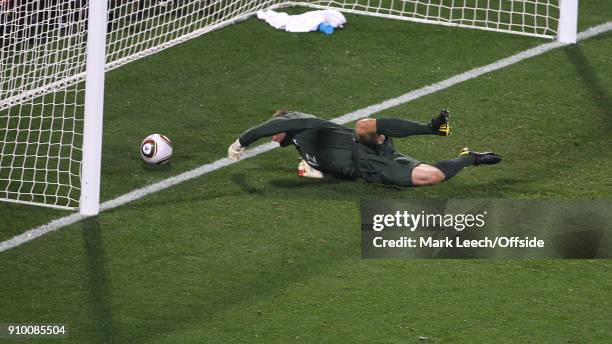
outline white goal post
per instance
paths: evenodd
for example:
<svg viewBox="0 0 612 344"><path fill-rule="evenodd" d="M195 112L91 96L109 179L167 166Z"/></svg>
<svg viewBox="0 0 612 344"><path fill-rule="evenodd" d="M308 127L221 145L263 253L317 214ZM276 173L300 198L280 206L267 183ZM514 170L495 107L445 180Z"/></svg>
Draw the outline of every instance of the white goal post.
<svg viewBox="0 0 612 344"><path fill-rule="evenodd" d="M104 87L104 72L172 46L247 18L261 10L293 6L316 8L333 8L344 12L433 24L503 32L557 40L564 43L576 43L578 0L317 0L295 1L269 0L0 0L0 201L39 205L65 209L79 209L83 215L96 215L99 210Z"/></svg>
<svg viewBox="0 0 612 344"><path fill-rule="evenodd" d="M104 89L106 58L106 35L108 22L107 17L107 5L105 0L90 0L88 14L88 28L86 70L83 139L82 149L84 153L82 157L80 207L80 212L84 215L90 216L98 214L99 210L101 176L102 142L103 125Z"/></svg>

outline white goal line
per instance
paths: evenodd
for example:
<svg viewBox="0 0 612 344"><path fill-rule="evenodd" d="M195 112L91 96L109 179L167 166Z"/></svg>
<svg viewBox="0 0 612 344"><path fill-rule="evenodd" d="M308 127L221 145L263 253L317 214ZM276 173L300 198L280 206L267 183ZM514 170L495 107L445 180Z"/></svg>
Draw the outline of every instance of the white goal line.
<svg viewBox="0 0 612 344"><path fill-rule="evenodd" d="M451 87L455 85L478 77L484 74L499 70L522 61L567 45L559 42L551 42L539 45L493 63L473 69L436 83L417 89L395 98L389 99L383 102L366 107L333 119L336 123L345 124L406 103ZM142 188L137 189L101 204L100 213L126 204L152 194L220 169L235 163L227 158L223 158ZM87 217L78 213L56 219L48 223L29 230L10 239L0 243L0 252L16 247L47 234L78 222ZM579 42L612 30L612 21L588 29L578 34ZM278 143L270 142L248 150L242 155L244 160L272 150L278 147Z"/></svg>

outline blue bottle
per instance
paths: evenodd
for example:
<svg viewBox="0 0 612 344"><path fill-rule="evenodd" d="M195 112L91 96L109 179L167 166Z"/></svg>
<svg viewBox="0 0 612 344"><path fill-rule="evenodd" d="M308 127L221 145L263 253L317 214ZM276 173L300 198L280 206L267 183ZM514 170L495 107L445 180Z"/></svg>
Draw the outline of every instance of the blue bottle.
<svg viewBox="0 0 612 344"><path fill-rule="evenodd" d="M325 22L324 22L320 24L319 23L318 30L326 35L330 35L333 34L334 30L334 27L331 25Z"/></svg>

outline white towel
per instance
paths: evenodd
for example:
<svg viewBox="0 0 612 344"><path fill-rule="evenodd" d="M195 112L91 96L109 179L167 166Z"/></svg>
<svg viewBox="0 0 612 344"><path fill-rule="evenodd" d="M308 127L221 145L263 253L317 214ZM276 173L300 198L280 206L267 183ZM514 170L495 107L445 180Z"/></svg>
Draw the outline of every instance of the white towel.
<svg viewBox="0 0 612 344"><path fill-rule="evenodd" d="M257 17L265 21L275 28L279 29L283 29L288 32L305 32L316 31L321 23L327 23L331 25L335 28L342 27L342 25L346 23L345 17L338 10L320 10L307 12L299 15L288 15L287 13L277 12L270 10L261 10L257 12Z"/></svg>

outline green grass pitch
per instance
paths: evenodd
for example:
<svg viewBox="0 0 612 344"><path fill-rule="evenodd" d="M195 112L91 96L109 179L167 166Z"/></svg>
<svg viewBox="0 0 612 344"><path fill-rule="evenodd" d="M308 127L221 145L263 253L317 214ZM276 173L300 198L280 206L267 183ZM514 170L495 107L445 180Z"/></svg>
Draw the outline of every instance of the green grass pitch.
<svg viewBox="0 0 612 344"><path fill-rule="evenodd" d="M562 48L381 113L378 117L398 117L427 121L443 107L451 109L454 134L447 138L423 137L395 140L399 150L428 162L455 156L460 146L499 151L506 160L499 166L467 169L448 183L426 188L400 190L357 182L303 180L296 178L297 154L293 149L274 150L115 209L0 254L0 323L66 323L72 333L62 341L77 343L222 343L245 342L276 343L612 343L612 265L610 260L444 260L372 261L360 259L359 200L366 198L447 198L580 199L611 198L612 32L573 46ZM108 73L107 81L102 194L103 201L226 156L227 146L245 129L267 119L276 108L288 108L333 118L497 60L545 42L534 38L349 15L347 27L330 36L279 32L254 18L206 35ZM62 211L0 203L0 241L69 213ZM153 131L167 134L175 143L175 154L170 167L152 170L144 167L137 150L141 139ZM612 19L612 5L606 0L581 1L580 30Z"/></svg>

